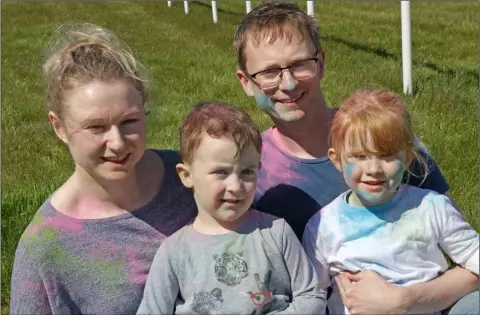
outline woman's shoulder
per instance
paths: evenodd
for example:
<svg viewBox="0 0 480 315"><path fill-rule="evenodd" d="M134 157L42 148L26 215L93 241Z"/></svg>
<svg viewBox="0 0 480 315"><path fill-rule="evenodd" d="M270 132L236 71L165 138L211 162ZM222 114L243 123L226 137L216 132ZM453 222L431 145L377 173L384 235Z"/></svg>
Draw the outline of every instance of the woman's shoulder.
<svg viewBox="0 0 480 315"><path fill-rule="evenodd" d="M181 156L179 151L178 150L168 149L149 149L149 151L151 151L157 154L163 161L166 164L175 166L176 164L181 162Z"/></svg>
<svg viewBox="0 0 480 315"><path fill-rule="evenodd" d="M58 237L61 232L62 234L62 226L68 224L56 214L50 202L50 198L48 198L37 211L20 238L18 245L18 248L23 248L30 256L37 257L42 257L58 247Z"/></svg>

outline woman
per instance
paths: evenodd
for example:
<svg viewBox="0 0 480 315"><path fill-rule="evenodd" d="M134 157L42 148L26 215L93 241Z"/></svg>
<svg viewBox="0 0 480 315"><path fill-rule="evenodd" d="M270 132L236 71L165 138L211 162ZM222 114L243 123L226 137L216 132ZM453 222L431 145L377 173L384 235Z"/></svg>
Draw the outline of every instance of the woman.
<svg viewBox="0 0 480 315"><path fill-rule="evenodd" d="M141 66L112 32L92 24L85 24L65 32L63 39L58 41L44 65L47 87L46 95L49 119L57 135L68 147L75 165L74 171L68 180L44 202L21 237L16 252L12 280L10 312L15 314L66 313L120 314L135 313L141 301L144 286L153 257L162 240L189 222L197 213L191 192L181 184L174 168L179 159L177 152L146 150L146 125L144 105L147 100L146 78Z"/></svg>

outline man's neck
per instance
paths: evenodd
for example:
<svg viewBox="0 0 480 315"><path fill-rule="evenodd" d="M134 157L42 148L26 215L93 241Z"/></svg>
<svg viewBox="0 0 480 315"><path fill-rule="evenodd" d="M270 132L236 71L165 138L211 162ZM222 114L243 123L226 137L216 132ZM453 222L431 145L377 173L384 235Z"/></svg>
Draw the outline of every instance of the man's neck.
<svg viewBox="0 0 480 315"><path fill-rule="evenodd" d="M327 155L328 147L328 136L335 109L328 108L324 106L314 113L311 113L300 120L293 122L285 122L275 121L275 127L273 130L273 136L278 145L291 154L297 157L309 159L322 157Z"/></svg>

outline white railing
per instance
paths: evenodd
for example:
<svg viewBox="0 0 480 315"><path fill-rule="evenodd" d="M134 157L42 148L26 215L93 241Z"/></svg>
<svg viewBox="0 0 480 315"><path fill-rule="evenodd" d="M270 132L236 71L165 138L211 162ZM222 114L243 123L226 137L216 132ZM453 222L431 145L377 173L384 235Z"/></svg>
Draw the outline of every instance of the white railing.
<svg viewBox="0 0 480 315"><path fill-rule="evenodd" d="M402 43L402 63L403 85L403 93L406 94L412 95L413 91L412 66L412 55L411 32L410 7L410 0L401 0L401 21ZM213 23L218 23L217 1L211 1ZM307 0L307 14L314 17L314 10L315 0ZM246 5L246 13L249 13L252 9L252 5L251 1L245 1ZM184 5L185 14L189 14L189 1L185 0ZM168 8L172 6L172 1L167 1Z"/></svg>

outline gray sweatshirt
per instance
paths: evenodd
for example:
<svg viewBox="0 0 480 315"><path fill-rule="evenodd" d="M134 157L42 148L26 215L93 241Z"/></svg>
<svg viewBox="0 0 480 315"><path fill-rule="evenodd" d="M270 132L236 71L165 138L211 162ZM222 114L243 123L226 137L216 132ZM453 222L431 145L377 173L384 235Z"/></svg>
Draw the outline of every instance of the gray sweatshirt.
<svg viewBox="0 0 480 315"><path fill-rule="evenodd" d="M196 206L191 191L183 186L175 170L175 165L180 161L178 151L155 151L162 157L165 167L164 184L156 196L146 205L137 210L110 218L85 220L72 218L57 211L48 200L40 208L20 239L16 252L11 284L11 293L10 314L135 314L141 300L150 265L158 248L163 240L193 220L197 213Z"/></svg>
<svg viewBox="0 0 480 315"><path fill-rule="evenodd" d="M316 274L300 243L290 227L284 220L255 210L250 210L248 218L237 231L221 235L207 235L199 233L190 225L183 228L164 241L155 256L147 281L142 302L137 314L264 314L270 313L287 314L325 314L325 293L318 285Z"/></svg>

